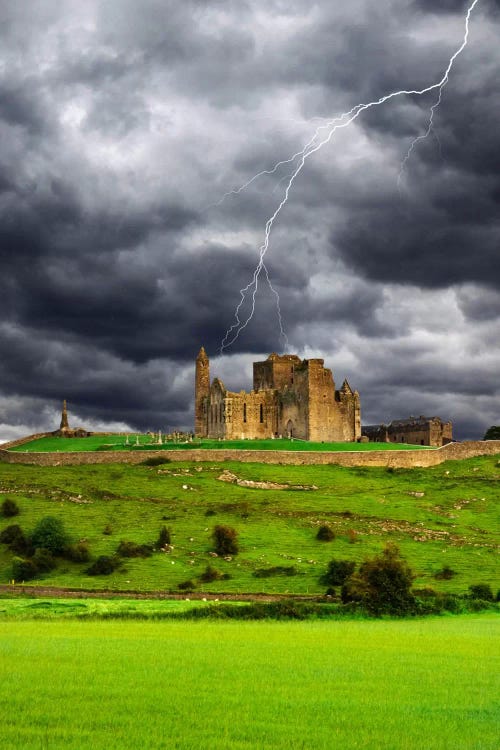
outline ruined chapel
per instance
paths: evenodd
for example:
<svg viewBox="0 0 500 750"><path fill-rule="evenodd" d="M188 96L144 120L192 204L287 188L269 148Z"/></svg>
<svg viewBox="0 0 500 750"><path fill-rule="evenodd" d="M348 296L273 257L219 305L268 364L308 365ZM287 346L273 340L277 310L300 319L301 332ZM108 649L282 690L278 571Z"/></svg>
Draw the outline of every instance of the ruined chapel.
<svg viewBox="0 0 500 750"><path fill-rule="evenodd" d="M324 367L324 359L301 359L295 354L272 354L264 361L253 363L253 389L249 392L230 392L219 378L215 378L210 382L209 358L202 346L196 360L195 395L195 435L199 437L237 439L268 438L283 436L312 441L357 441L361 435L360 401L358 391L353 391L345 379L340 390L336 390L332 371Z"/></svg>

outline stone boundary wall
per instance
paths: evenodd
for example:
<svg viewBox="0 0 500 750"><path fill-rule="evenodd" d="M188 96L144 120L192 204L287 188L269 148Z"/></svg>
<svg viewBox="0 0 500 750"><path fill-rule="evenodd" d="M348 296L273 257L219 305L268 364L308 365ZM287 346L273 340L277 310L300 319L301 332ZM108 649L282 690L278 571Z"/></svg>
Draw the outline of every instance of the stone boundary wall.
<svg viewBox="0 0 500 750"><path fill-rule="evenodd" d="M232 461L276 464L299 465L323 465L334 464L347 467L360 466L376 466L402 468L428 467L438 465L448 460L464 459L479 456L500 454L500 440L495 441L474 441L459 443L452 443L437 449L417 450L353 451L337 452L303 451L228 450L222 449L151 450L131 451L26 453L18 452L10 452L4 448L0 449L0 462L15 464L33 464L43 466L77 465L118 463L127 464L138 464L149 458L160 456L174 461L215 462Z"/></svg>

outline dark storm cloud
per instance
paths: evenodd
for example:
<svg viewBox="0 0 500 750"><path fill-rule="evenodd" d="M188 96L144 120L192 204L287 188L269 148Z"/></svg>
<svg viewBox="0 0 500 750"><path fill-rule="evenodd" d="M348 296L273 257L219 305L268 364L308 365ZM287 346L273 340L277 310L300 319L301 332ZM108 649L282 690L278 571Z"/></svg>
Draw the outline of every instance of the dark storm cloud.
<svg viewBox="0 0 500 750"><path fill-rule="evenodd" d="M350 3L192 1L182 2L117 2L14 4L0 8L0 238L1 310L0 424L39 428L65 396L81 419L146 427L192 423L192 360L202 342L213 357L234 317L239 291L251 280L266 222L281 198L289 164L217 206L220 196L300 149L319 122L307 118L334 115L399 88L420 88L438 80L463 34L464 2L354 0ZM499 274L498 79L498 3L484 0L473 14L469 46L455 66L435 119L435 138L418 145L406 169L401 196L395 187L399 164L413 138L425 132L432 96L403 98L367 112L306 163L272 232L266 263L277 291L291 346L337 361L362 392L363 406L371 422L393 405L395 417L437 406L445 399L466 430L477 432L497 396L491 374L500 363L493 358ZM275 300L261 276L254 317L231 350L251 359L280 347ZM447 335L436 329L428 310L462 328L456 346L480 353L461 367L453 352L443 353ZM472 414L470 403L480 390L483 400ZM247 299L239 315L243 321L250 308Z"/></svg>

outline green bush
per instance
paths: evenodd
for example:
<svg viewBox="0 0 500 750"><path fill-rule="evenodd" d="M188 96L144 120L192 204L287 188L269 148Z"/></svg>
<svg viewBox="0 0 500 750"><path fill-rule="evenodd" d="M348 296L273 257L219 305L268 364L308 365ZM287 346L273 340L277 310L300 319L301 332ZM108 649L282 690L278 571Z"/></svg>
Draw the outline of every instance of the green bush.
<svg viewBox="0 0 500 750"><path fill-rule="evenodd" d="M178 584L178 589L182 591L191 591L195 589L195 583L190 579L189 579Z"/></svg>
<svg viewBox="0 0 500 750"><path fill-rule="evenodd" d="M398 547L393 544L387 544L382 553L370 559L365 560L361 565L358 572L354 572L344 583L341 594L344 602L352 601L361 603L368 611L376 615L385 613L397 615L407 614L415 610L415 599L411 591L411 586L414 576L406 562L400 555Z"/></svg>
<svg viewBox="0 0 500 750"><path fill-rule="evenodd" d="M198 577L201 582L207 583L222 579L225 575L223 573L212 566L209 563L206 567L204 572Z"/></svg>
<svg viewBox="0 0 500 750"><path fill-rule="evenodd" d="M333 531L330 526L325 524L320 526L316 535L316 539L327 542L335 540L335 535Z"/></svg>
<svg viewBox="0 0 500 750"><path fill-rule="evenodd" d="M153 467L159 466L163 464L171 463L171 459L167 457L155 456L149 458L142 461L142 465Z"/></svg>
<svg viewBox="0 0 500 750"><path fill-rule="evenodd" d="M477 600L482 600L488 602L494 601L494 595L490 585L486 584L477 584L469 586L469 598Z"/></svg>
<svg viewBox="0 0 500 750"><path fill-rule="evenodd" d="M453 578L457 573L446 564L442 569L436 572L433 577L438 580L449 580Z"/></svg>
<svg viewBox="0 0 500 750"><path fill-rule="evenodd" d="M105 555L100 555L95 561L86 571L87 574L92 576L97 575L109 575L114 572L119 565L119 561L114 557L109 556Z"/></svg>
<svg viewBox="0 0 500 750"><path fill-rule="evenodd" d="M157 547L161 549L171 544L171 534L169 529L164 525L160 530L159 537L157 543Z"/></svg>
<svg viewBox="0 0 500 750"><path fill-rule="evenodd" d="M36 577L38 572L36 565L32 560L15 556L12 561L12 576L14 580L21 581L27 581Z"/></svg>
<svg viewBox="0 0 500 750"><path fill-rule="evenodd" d="M1 514L4 518L8 518L13 517L20 513L19 507L16 502L17 501L7 498L2 502L1 509Z"/></svg>
<svg viewBox="0 0 500 750"><path fill-rule="evenodd" d="M37 571L42 572L49 572L55 568L57 564L55 559L50 551L44 548L36 548L33 556L32 561L36 567Z"/></svg>
<svg viewBox="0 0 500 750"><path fill-rule="evenodd" d="M0 534L0 542L8 545L11 550L20 554L24 554L28 551L29 543L25 536L23 531L18 524L13 524L4 528Z"/></svg>
<svg viewBox="0 0 500 750"><path fill-rule="evenodd" d="M77 563L88 562L90 559L90 552L89 548L88 543L83 541L75 544L67 545L64 551L64 557L67 559Z"/></svg>
<svg viewBox="0 0 500 750"><path fill-rule="evenodd" d="M63 553L68 541L67 535L62 521L56 517L50 516L46 516L39 521L35 528L31 537L32 546L35 548L43 548L50 551L54 555L58 555Z"/></svg>
<svg viewBox="0 0 500 750"><path fill-rule="evenodd" d="M108 523L103 530L103 535L108 535L106 536L112 535L113 531L112 525Z"/></svg>
<svg viewBox="0 0 500 750"><path fill-rule="evenodd" d="M356 565L355 561L336 559L332 559L328 564L327 571L320 577L320 582L328 586L342 586L347 578L354 572Z"/></svg>
<svg viewBox="0 0 500 750"><path fill-rule="evenodd" d="M140 557L144 558L152 556L152 549L151 545L143 544L137 544L131 541L125 541L121 540L117 549L117 554L121 557L133 558Z"/></svg>
<svg viewBox="0 0 500 750"><path fill-rule="evenodd" d="M231 555L235 555L239 552L238 536L238 532L232 527L222 525L218 525L213 528L212 537L217 554L222 556Z"/></svg>

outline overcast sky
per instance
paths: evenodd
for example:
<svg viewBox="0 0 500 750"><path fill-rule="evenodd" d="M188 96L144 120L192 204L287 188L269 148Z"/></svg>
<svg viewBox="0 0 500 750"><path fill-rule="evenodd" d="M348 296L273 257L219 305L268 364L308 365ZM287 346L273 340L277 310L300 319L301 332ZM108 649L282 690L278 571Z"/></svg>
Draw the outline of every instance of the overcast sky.
<svg viewBox="0 0 500 750"><path fill-rule="evenodd" d="M97 428L143 430L193 426L194 357L203 343L211 359L211 370L232 390L251 387L251 362L283 348L273 295L261 276L254 318L221 358L218 352L243 288L252 278L267 221L282 200L291 164L253 182L248 189L219 202L223 195L300 150L323 121L399 89L421 89L439 81L463 37L467 0L352 0L345 2L294 0L4 0L0 4L0 439L56 428L62 399L68 398L71 423ZM500 0L479 0L471 15L469 43L455 63L434 120L434 133L416 146L397 186L401 163L413 139L425 133L436 94L397 97L364 113L306 161L272 230L265 264L278 294L290 352L324 358L339 387L345 376L360 393L364 424L423 414L453 419L456 438L482 437L487 426L500 423Z"/></svg>

